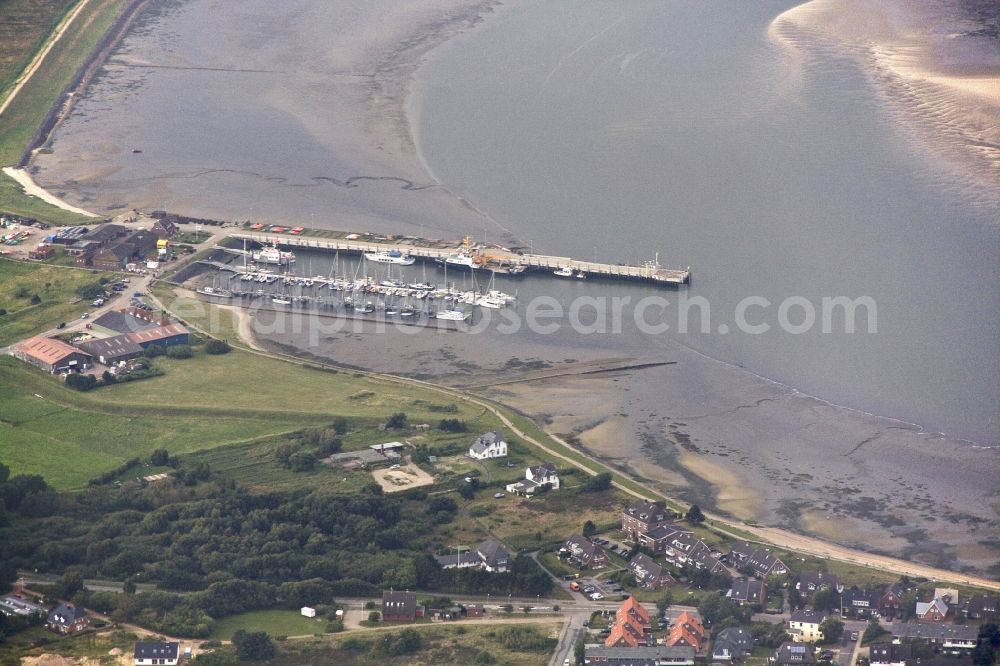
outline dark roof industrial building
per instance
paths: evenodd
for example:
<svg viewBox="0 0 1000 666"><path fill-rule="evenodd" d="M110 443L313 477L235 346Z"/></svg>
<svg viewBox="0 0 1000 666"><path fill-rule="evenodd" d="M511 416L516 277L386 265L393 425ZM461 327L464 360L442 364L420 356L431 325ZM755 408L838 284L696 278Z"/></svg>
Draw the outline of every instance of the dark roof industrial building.
<svg viewBox="0 0 1000 666"><path fill-rule="evenodd" d="M98 360L101 364L110 365L136 358L143 355L145 349L130 339L128 334L121 334L107 338L89 340L77 343L77 347Z"/></svg>

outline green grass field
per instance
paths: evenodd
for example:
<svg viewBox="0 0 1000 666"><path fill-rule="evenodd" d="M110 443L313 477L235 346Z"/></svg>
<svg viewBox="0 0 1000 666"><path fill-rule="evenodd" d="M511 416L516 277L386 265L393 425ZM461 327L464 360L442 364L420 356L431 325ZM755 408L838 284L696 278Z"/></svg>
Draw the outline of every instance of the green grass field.
<svg viewBox="0 0 1000 666"><path fill-rule="evenodd" d="M190 453L286 433L306 427L328 425L336 415L351 418L354 429L362 426L376 433L363 436L364 441L387 441L404 436L396 432L379 433L372 427L396 411L406 411L412 423L437 423L441 414L432 407L441 404L441 396L431 391L349 373L323 371L235 351L218 357L201 354L186 360L156 359L165 376L101 388L82 394L64 386L59 380L10 357L0 358L0 458L16 473L40 473L57 488L74 488L131 457L145 455L157 448L166 448L173 454ZM232 463L247 480L263 470L253 462L265 463L264 450L250 442L245 450L248 456ZM496 425L477 407L462 404L450 416L466 419L484 430ZM278 487L302 481L302 477L288 479L283 468L269 471Z"/></svg>
<svg viewBox="0 0 1000 666"><path fill-rule="evenodd" d="M265 631L271 636L300 636L316 634L322 634L326 625L326 620L319 618L311 618L303 617L298 611L280 610L266 610L249 612L222 618L216 622L208 639L227 641L231 639L233 634L239 630L250 631Z"/></svg>
<svg viewBox="0 0 1000 666"><path fill-rule="evenodd" d="M111 400L102 388L85 394L67 388L61 381L10 357L1 357L0 362L0 459L16 473L40 473L56 488L75 488L86 484L88 480L132 457L148 455L157 448L165 448L176 454L295 430L324 419L291 417L280 419L267 414L257 418L241 413L228 413L224 410L188 413L166 409L134 408ZM187 359L194 365L197 359ZM120 388L141 384L137 382Z"/></svg>
<svg viewBox="0 0 1000 666"><path fill-rule="evenodd" d="M42 264L30 264L0 259L0 307L6 310L8 314L0 315L0 346L4 346L52 327L60 322L76 318L83 312L92 309L89 301L74 303L69 302L75 297L75 289L83 284L95 282L102 276L113 277L111 273L65 268ZM15 293L22 285L29 296L22 298L15 297ZM36 293L42 299L40 304L32 305L29 298Z"/></svg>

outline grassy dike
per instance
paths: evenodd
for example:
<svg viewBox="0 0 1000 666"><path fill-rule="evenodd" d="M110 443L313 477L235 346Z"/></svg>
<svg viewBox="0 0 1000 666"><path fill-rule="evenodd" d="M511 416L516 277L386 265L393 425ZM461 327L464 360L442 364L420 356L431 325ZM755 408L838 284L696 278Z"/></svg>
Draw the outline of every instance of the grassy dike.
<svg viewBox="0 0 1000 666"><path fill-rule="evenodd" d="M71 84L92 53L125 9L128 0L88 0L88 5L69 25L66 31L45 58L36 72L20 90L15 98L0 118L0 166L15 166L64 89ZM24 194L19 185L7 176L0 174L0 211L32 217L59 224L77 224L95 221L89 218L65 211ZM36 44L36 50L43 47L46 40Z"/></svg>

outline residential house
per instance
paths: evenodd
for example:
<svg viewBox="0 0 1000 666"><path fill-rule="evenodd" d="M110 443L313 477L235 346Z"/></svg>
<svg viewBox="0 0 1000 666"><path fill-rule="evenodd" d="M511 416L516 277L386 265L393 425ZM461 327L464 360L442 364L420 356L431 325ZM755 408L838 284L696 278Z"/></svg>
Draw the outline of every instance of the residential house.
<svg viewBox="0 0 1000 666"><path fill-rule="evenodd" d="M789 633L796 642L812 642L821 640L823 637L820 629L820 625L826 617L824 613L811 610L797 610L792 612L789 622Z"/></svg>
<svg viewBox="0 0 1000 666"><path fill-rule="evenodd" d="M742 605L763 606L766 600L766 587L763 581L752 579L741 578L733 581L729 590L727 591L726 596Z"/></svg>
<svg viewBox="0 0 1000 666"><path fill-rule="evenodd" d="M140 641L135 644L133 661L136 666L158 665L167 666L176 666L181 663L183 659L180 650L179 643L158 641Z"/></svg>
<svg viewBox="0 0 1000 666"><path fill-rule="evenodd" d="M163 239L171 238L179 232L178 226L172 221L164 217L156 220L152 225L151 230L158 238Z"/></svg>
<svg viewBox="0 0 1000 666"><path fill-rule="evenodd" d="M488 539L471 551L434 557L443 569L456 568L477 568L489 572L505 572L509 570L510 564L510 555L506 548L498 541L494 539Z"/></svg>
<svg viewBox="0 0 1000 666"><path fill-rule="evenodd" d="M512 494L530 496L545 489L557 490L560 485L560 480L552 462L526 468L524 480L506 486L506 490Z"/></svg>
<svg viewBox="0 0 1000 666"><path fill-rule="evenodd" d="M45 626L50 630L60 634L74 634L84 630L88 627L90 621L85 609L82 607L65 603L61 603L49 613Z"/></svg>
<svg viewBox="0 0 1000 666"><path fill-rule="evenodd" d="M856 587L852 587L843 591L841 595L841 615L845 618L867 619L871 616L873 612L877 612L878 599L874 594Z"/></svg>
<svg viewBox="0 0 1000 666"><path fill-rule="evenodd" d="M662 553L668 563L681 567L690 567L696 569L706 569L711 573L729 573L719 559L703 541L694 536L692 532L670 525L662 525L640 534L638 540L641 545L657 553Z"/></svg>
<svg viewBox="0 0 1000 666"><path fill-rule="evenodd" d="M922 642L939 651L960 654L975 648L977 642L979 627L972 625L932 624L907 623L895 623L885 627L891 631L894 643Z"/></svg>
<svg viewBox="0 0 1000 666"><path fill-rule="evenodd" d="M468 455L473 458L479 460L484 460L494 458L507 457L507 443L499 431L494 431L480 435L469 449Z"/></svg>
<svg viewBox="0 0 1000 666"><path fill-rule="evenodd" d="M615 618L610 634L605 640L604 647L636 647L646 645L653 645L657 642L653 636L649 613L634 597L628 597L616 611Z"/></svg>
<svg viewBox="0 0 1000 666"><path fill-rule="evenodd" d="M582 570L603 568L608 565L608 558L603 549L595 544L588 538L581 536L573 536L565 542L564 546L560 550L560 556L565 555L571 563Z"/></svg>
<svg viewBox="0 0 1000 666"><path fill-rule="evenodd" d="M694 649L682 646L672 647L661 645L656 645L629 647L608 647L601 645L585 645L585 663L612 666L694 666Z"/></svg>
<svg viewBox="0 0 1000 666"><path fill-rule="evenodd" d="M905 666L907 661L912 658L912 644L908 643L889 643L878 643L870 645L870 662L872 665L885 666Z"/></svg>
<svg viewBox="0 0 1000 666"><path fill-rule="evenodd" d="M91 364L91 356L60 340L39 336L35 336L15 345L10 350L10 354L17 358L52 374L85 371Z"/></svg>
<svg viewBox="0 0 1000 666"><path fill-rule="evenodd" d="M816 660L812 647L801 643L791 642L785 642L779 647L774 656L770 657L767 661L774 666L799 666L815 664Z"/></svg>
<svg viewBox="0 0 1000 666"><path fill-rule="evenodd" d="M107 338L89 340L77 343L76 347L98 360L102 365L112 365L143 356L144 350L141 346L129 339L127 333Z"/></svg>
<svg viewBox="0 0 1000 666"><path fill-rule="evenodd" d="M1000 595L989 595L977 594L965 600L961 607L961 612L962 616L969 619L978 620L985 622L994 622L1000 619Z"/></svg>
<svg viewBox="0 0 1000 666"><path fill-rule="evenodd" d="M948 617L950 609L945 601L939 598L935 598L928 602L916 602L916 618L918 622L929 623L944 623Z"/></svg>
<svg viewBox="0 0 1000 666"><path fill-rule="evenodd" d="M773 575L783 575L788 573L788 568L779 558L765 549L756 549L746 541L733 547L730 554L731 563L741 570L748 569L758 578L764 579Z"/></svg>
<svg viewBox="0 0 1000 666"><path fill-rule="evenodd" d="M711 658L712 663L720 662L727 663L741 661L752 653L755 644L755 640L750 632L742 627L729 627L719 632L712 645Z"/></svg>
<svg viewBox="0 0 1000 666"><path fill-rule="evenodd" d="M799 579L796 583L796 588L804 598L809 598L814 593L821 589L831 589L839 592L843 592L843 587L840 583L839 579L836 575L821 571L807 571L800 574Z"/></svg>
<svg viewBox="0 0 1000 666"><path fill-rule="evenodd" d="M656 591L673 584L677 581L669 572L644 553L638 553L629 561L629 569L636 580L636 584L641 588Z"/></svg>
<svg viewBox="0 0 1000 666"><path fill-rule="evenodd" d="M413 621L424 616L424 608L417 603L417 594L410 592L399 592L390 590L382 593L382 621Z"/></svg>
<svg viewBox="0 0 1000 666"><path fill-rule="evenodd" d="M688 611L683 611L675 620L665 638L664 644L668 646L684 646L691 647L697 654L702 652L707 646L708 636L701 621L700 617Z"/></svg>
<svg viewBox="0 0 1000 666"><path fill-rule="evenodd" d="M879 598L878 603L878 609L881 616L885 618L890 619L900 614L902 603L903 589L901 583L895 583L885 588Z"/></svg>
<svg viewBox="0 0 1000 666"><path fill-rule="evenodd" d="M639 534L648 532L654 528L670 523L672 519L672 512L661 505L641 499L625 507L622 512L622 529L628 539L634 541L638 539Z"/></svg>

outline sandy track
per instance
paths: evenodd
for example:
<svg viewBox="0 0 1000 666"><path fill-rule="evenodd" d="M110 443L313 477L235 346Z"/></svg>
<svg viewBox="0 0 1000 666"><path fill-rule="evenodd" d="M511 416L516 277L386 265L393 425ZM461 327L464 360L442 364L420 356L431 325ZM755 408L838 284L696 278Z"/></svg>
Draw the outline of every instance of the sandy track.
<svg viewBox="0 0 1000 666"><path fill-rule="evenodd" d="M59 208L65 210L92 218L98 218L98 215L84 209L72 205L57 197L35 183L26 170L10 167L3 167L3 173L19 183L27 195L36 197L49 204Z"/></svg>
<svg viewBox="0 0 1000 666"><path fill-rule="evenodd" d="M69 26L88 4L91 0L81 0L77 6L58 25L43 48L35 56L18 79L10 92L0 105L0 114L4 113L26 84L37 71L48 54L65 33Z"/></svg>

